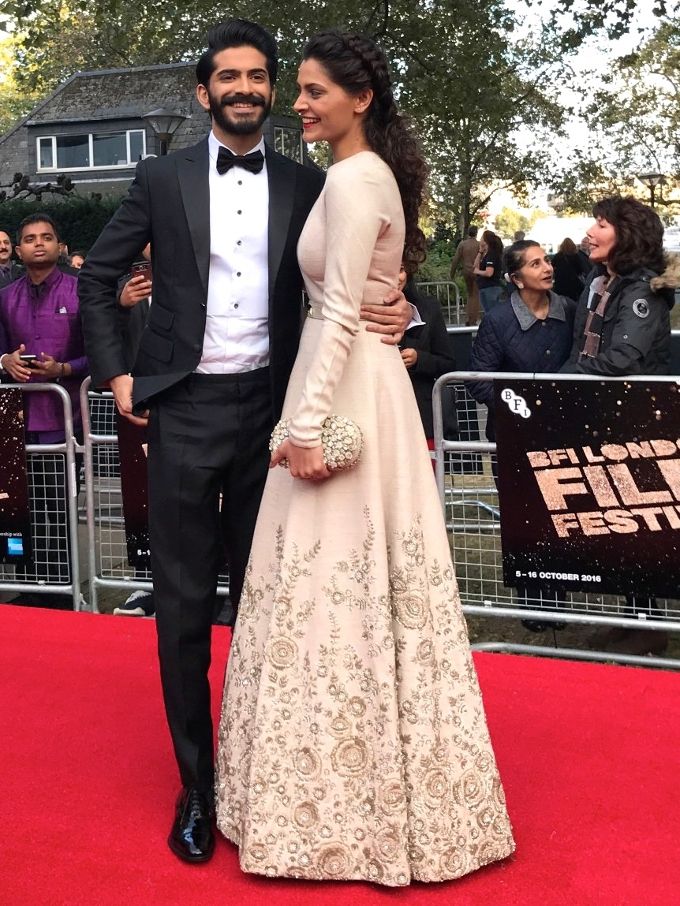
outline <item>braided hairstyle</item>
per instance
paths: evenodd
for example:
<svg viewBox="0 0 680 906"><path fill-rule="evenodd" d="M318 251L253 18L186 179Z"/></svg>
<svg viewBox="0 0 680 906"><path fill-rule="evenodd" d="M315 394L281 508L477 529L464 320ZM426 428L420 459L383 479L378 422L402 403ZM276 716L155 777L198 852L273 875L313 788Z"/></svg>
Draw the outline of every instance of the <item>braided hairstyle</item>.
<svg viewBox="0 0 680 906"><path fill-rule="evenodd" d="M398 111L394 98L387 60L383 51L372 39L356 34L329 30L318 34L310 39L303 50L303 60L313 59L320 63L333 81L351 95L355 95L366 89L373 89L373 98L363 121L367 143L391 168L400 191L405 220L405 241L403 261L406 272L413 275L426 257L425 238L418 225L419 210L423 200L427 168L414 134L407 120Z"/></svg>

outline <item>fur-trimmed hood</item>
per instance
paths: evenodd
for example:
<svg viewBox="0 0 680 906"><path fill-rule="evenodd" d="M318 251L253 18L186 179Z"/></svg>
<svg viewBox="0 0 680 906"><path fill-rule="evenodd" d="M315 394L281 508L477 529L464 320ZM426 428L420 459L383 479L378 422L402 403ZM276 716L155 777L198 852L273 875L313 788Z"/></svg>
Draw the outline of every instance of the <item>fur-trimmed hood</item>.
<svg viewBox="0 0 680 906"><path fill-rule="evenodd" d="M666 266L664 271L661 275L653 277L650 281L650 285L653 290L657 292L664 289L670 289L675 290L680 288L680 254L672 252L665 252L665 262Z"/></svg>

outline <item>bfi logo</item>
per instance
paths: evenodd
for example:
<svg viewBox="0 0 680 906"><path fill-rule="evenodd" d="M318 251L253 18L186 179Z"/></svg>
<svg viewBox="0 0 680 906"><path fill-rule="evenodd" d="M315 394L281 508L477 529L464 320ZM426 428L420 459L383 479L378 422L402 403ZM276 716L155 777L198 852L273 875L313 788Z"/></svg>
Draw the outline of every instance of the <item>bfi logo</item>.
<svg viewBox="0 0 680 906"><path fill-rule="evenodd" d="M519 395L515 394L511 388L506 388L501 391L501 397L511 411L525 419L531 417L531 411L523 397Z"/></svg>

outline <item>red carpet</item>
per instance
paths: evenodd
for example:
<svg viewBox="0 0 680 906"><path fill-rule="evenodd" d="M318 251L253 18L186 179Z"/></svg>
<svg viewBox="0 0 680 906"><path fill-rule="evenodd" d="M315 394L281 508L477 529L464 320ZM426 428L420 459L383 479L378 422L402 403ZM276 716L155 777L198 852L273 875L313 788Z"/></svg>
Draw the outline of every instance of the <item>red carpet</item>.
<svg viewBox="0 0 680 906"><path fill-rule="evenodd" d="M677 674L487 654L476 658L518 845L514 859L455 882L390 891L361 884L322 884L254 878L240 873L234 848L220 839L214 860L205 866L185 866L165 847L177 781L164 721L156 669L155 632L151 621L0 606L0 631L3 653L0 663L0 761L2 784L0 855L0 902L9 906L219 906L238 903L279 906L302 904L431 904L533 906L608 904L650 906L680 902L679 842L680 678ZM223 673L228 631L216 630L214 680Z"/></svg>

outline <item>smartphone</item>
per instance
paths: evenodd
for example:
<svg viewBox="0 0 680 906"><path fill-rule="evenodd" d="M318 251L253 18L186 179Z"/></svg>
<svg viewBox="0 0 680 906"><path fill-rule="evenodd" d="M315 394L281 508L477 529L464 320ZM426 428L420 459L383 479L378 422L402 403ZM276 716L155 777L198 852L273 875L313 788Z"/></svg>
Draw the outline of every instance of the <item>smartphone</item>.
<svg viewBox="0 0 680 906"><path fill-rule="evenodd" d="M142 275L147 280L151 280L152 270L151 261L143 260L132 264L130 273L132 278Z"/></svg>
<svg viewBox="0 0 680 906"><path fill-rule="evenodd" d="M21 354L20 359L21 361L29 363L34 361L38 359L38 356L35 354Z"/></svg>

